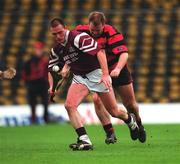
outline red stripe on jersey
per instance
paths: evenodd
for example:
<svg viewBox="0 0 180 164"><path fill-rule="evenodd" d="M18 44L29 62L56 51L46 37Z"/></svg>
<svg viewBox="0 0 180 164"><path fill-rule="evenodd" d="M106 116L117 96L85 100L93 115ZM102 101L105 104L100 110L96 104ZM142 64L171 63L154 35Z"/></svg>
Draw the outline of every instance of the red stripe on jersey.
<svg viewBox="0 0 180 164"><path fill-rule="evenodd" d="M113 48L112 51L114 54L119 54L123 52L127 52L128 50L128 48L124 45L120 45L120 46Z"/></svg>
<svg viewBox="0 0 180 164"><path fill-rule="evenodd" d="M85 30L89 30L89 25L79 25L75 27L75 30L83 30L81 31Z"/></svg>
<svg viewBox="0 0 180 164"><path fill-rule="evenodd" d="M122 34L119 34L115 35L108 39L108 44L112 44L118 42L118 41L122 41L124 39Z"/></svg>
<svg viewBox="0 0 180 164"><path fill-rule="evenodd" d="M105 44L107 41L107 39L105 38L97 38L96 41L100 44Z"/></svg>
<svg viewBox="0 0 180 164"><path fill-rule="evenodd" d="M106 24L104 27L104 31L105 33L109 33L110 37L111 36L117 33L116 29L111 26Z"/></svg>

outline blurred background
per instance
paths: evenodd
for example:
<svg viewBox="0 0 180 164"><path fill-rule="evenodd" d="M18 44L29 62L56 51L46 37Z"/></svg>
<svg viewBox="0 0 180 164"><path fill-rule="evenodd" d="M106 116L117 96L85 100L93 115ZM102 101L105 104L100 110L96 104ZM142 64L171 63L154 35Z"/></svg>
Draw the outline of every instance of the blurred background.
<svg viewBox="0 0 180 164"><path fill-rule="evenodd" d="M180 132L180 0L0 0L0 70L4 70L9 67L13 67L17 69L17 74L13 80L0 80L0 164L22 163L25 164L63 163L67 164L74 163L82 163L85 156L86 164L98 163L108 164L113 163L120 163L148 164L153 163L178 164L180 160ZM34 46L37 41L42 42L42 48L47 57L53 43L53 39L49 31L49 23L52 18L57 17L63 17L69 29L73 29L76 25L88 23L88 14L94 10L101 11L105 13L109 24L113 25L124 35L129 51L129 55L128 64L131 70L133 76L135 93L139 108L142 121L147 131L147 140L145 144L130 142L126 127L120 126L115 126L116 132L118 139L118 143L109 147L104 145L104 133L101 126L88 126L87 128L96 150L88 153L87 157L83 152L75 153L69 151L68 144L75 140L76 138L72 128L69 124L69 119L63 104L65 100L67 91L70 81L62 87L60 95L55 97L57 103L48 105L48 112L49 122L46 120L43 108L39 100L36 112L37 119L33 122L31 111L27 98L28 88L23 81L21 75L23 68L23 64L31 57L34 52ZM99 121L94 111L94 106L92 102L92 95L90 94L78 108L82 117L82 122L89 124L98 124ZM112 118L112 124L122 124L122 121ZM120 106L121 100L118 98Z"/></svg>
<svg viewBox="0 0 180 164"><path fill-rule="evenodd" d="M45 44L43 51L48 54L53 42L52 37L49 31L49 21L54 17L61 17L65 19L69 29L73 29L76 25L88 23L88 14L92 11L97 10L105 13L109 24L113 25L124 34L129 50L129 58L128 63L133 75L134 81L134 87L137 101L141 103L175 103L180 102L180 0L0 0L0 58L2 70L8 67L15 67L17 70L17 76L12 80L0 80L0 105L20 105L27 104L26 89L21 79L22 63L29 59L33 50L33 45L36 40L41 41ZM67 86L62 87L62 93L57 99L58 104L65 101ZM91 102L91 95L86 98L85 102Z"/></svg>

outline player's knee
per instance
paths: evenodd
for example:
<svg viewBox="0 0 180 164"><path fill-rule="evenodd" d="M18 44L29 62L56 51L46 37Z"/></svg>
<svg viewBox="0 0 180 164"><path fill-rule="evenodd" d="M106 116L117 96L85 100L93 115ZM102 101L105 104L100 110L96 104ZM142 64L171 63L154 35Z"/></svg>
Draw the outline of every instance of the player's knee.
<svg viewBox="0 0 180 164"><path fill-rule="evenodd" d="M98 105L102 102L101 101L98 95L97 94L93 94L93 102Z"/></svg>
<svg viewBox="0 0 180 164"><path fill-rule="evenodd" d="M77 105L71 102L66 101L64 105L66 110L69 112L71 112L71 111L76 109L77 107Z"/></svg>

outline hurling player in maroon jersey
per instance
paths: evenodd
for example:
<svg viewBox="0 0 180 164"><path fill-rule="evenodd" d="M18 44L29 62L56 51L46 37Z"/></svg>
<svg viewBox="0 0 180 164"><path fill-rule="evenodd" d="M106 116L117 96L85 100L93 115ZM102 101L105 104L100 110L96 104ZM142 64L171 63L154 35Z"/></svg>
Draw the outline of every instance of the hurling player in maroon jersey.
<svg viewBox="0 0 180 164"><path fill-rule="evenodd" d="M89 93L91 91L98 93L98 95L109 113L114 117L121 119L128 125L132 139L138 139L139 128L136 122L136 119L134 115L128 113L122 109L118 108L117 104L112 87L111 83L111 79L109 75L108 70L106 58L104 51L100 45L91 37L86 33L82 33L75 30L70 31L66 29L65 25L62 19L58 18L54 18L50 23L50 30L55 39L57 43L51 50L49 61L49 70L51 70L53 66L62 62L69 66L71 71L73 74L73 81L68 91L67 97L65 103L65 107L67 111L70 121L78 136L78 140L77 143L70 144L70 148L74 150L90 150L94 148L87 134L85 129L80 115L77 109L79 105L82 101ZM50 88L52 88L52 77L50 81Z"/></svg>
<svg viewBox="0 0 180 164"><path fill-rule="evenodd" d="M76 27L76 30L87 33L91 36L99 43L105 48L110 76L112 77L112 83L113 87L118 93L121 97L122 101L123 104L130 113L134 113L137 119L137 122L140 129L139 130L139 141L143 143L146 141L146 133L141 121L141 118L140 118L138 105L136 101L133 86L133 82L131 74L127 66L128 53L128 49L124 42L124 39L122 34L117 31L114 27L105 23L106 21L105 15L101 12L93 11L95 12L90 13L89 16L89 24L87 25L80 25ZM106 112L104 107L97 94L93 94L93 99L97 115L108 132L108 128L110 129L109 132L109 138L108 135L106 140L107 140L111 138L113 141L114 135L112 129L112 125L108 116L109 114Z"/></svg>

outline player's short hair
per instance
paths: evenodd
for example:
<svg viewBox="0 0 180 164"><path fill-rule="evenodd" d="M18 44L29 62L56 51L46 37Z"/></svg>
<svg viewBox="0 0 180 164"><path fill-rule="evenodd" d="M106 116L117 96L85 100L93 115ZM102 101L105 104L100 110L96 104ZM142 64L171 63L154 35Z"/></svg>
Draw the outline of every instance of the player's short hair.
<svg viewBox="0 0 180 164"><path fill-rule="evenodd" d="M50 22L50 26L53 27L57 27L55 26L62 25L64 28L65 26L65 24L62 18L53 18Z"/></svg>
<svg viewBox="0 0 180 164"><path fill-rule="evenodd" d="M103 12L94 11L90 13L88 19L89 17L89 23L91 23L95 26L99 26L97 25L102 24L104 25L106 22L106 18Z"/></svg>

